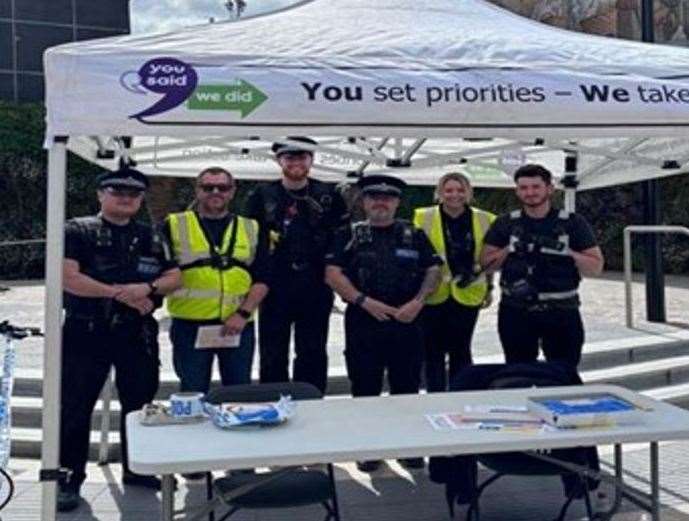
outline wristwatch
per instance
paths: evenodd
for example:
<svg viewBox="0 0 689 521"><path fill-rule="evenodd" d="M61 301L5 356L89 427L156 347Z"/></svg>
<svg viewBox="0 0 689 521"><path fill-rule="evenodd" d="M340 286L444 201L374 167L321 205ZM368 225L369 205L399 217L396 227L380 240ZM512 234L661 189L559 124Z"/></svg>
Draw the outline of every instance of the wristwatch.
<svg viewBox="0 0 689 521"><path fill-rule="evenodd" d="M237 314L244 319L247 320L251 318L251 312L247 310L242 308L238 308L236 311Z"/></svg>
<svg viewBox="0 0 689 521"><path fill-rule="evenodd" d="M148 285L150 289L149 296L155 294L158 288L154 280L152 283L150 280L147 284Z"/></svg>
<svg viewBox="0 0 689 521"><path fill-rule="evenodd" d="M354 301L353 304L360 307L362 306L366 298L367 298L365 294L364 293L360 293Z"/></svg>

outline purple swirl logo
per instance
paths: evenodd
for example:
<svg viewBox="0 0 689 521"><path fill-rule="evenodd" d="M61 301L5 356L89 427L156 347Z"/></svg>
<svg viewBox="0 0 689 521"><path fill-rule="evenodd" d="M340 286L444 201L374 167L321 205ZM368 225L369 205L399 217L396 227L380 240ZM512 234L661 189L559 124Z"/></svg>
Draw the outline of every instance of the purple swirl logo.
<svg viewBox="0 0 689 521"><path fill-rule="evenodd" d="M156 103L144 110L129 117L140 119L168 111L182 104L192 93L197 86L198 75L192 66L178 59L166 57L152 59L143 64L138 71L128 71L121 76L120 82L123 87L132 92L143 94L150 92L163 95Z"/></svg>

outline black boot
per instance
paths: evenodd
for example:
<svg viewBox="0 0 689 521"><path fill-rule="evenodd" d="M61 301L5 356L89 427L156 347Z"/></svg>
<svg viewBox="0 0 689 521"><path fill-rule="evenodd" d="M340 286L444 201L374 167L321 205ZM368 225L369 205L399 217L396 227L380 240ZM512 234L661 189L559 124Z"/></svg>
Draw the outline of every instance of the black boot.
<svg viewBox="0 0 689 521"><path fill-rule="evenodd" d="M58 485L57 502L57 512L69 512L75 510L79 505L82 499L79 493L79 487L68 483L65 484L61 483Z"/></svg>

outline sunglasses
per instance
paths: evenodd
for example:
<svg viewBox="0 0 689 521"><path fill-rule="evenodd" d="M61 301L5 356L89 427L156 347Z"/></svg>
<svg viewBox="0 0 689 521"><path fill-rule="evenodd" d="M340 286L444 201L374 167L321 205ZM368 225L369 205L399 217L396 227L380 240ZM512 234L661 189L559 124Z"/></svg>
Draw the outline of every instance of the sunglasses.
<svg viewBox="0 0 689 521"><path fill-rule="evenodd" d="M105 190L108 194L114 197L121 198L126 197L133 198L137 198L143 195L143 191L136 189L128 188L110 187L106 187Z"/></svg>
<svg viewBox="0 0 689 521"><path fill-rule="evenodd" d="M235 185L229 184L202 184L198 186L204 193L214 193L212 192L225 193L230 192Z"/></svg>

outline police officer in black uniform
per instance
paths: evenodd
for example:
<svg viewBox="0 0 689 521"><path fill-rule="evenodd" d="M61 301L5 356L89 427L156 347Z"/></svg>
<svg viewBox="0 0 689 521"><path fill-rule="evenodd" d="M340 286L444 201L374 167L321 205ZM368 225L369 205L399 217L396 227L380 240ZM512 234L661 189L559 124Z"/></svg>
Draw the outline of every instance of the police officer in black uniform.
<svg viewBox="0 0 689 521"><path fill-rule="evenodd" d="M65 224L65 257L63 270L66 314L63 329L63 350L60 465L72 471L70 477L59 484L58 511L69 511L77 507L80 501L79 490L86 477L85 471L88 454L92 411L112 365L116 371L116 384L121 406L121 422L120 429L124 484L160 488L158 478L131 473L127 463L125 425L125 416L153 399L159 384L158 325L151 313L161 302L161 296L177 288L180 283L180 272L171 261L163 242L149 227L133 220L141 205L148 181L143 174L129 167L124 167L116 171L102 174L97 181L97 193L101 210L98 215L71 219Z"/></svg>
<svg viewBox="0 0 689 521"><path fill-rule="evenodd" d="M391 394L418 393L420 373L423 354L422 334L419 316L427 296L433 292L440 281L442 260L436 254L424 232L415 228L409 222L395 219L395 215L405 183L397 178L381 175L370 175L360 181L367 220L340 229L326 258L326 281L348 304L345 316L345 357L353 396L378 396L382 390L384 373L386 369ZM379 461L358 462L360 471L373 471L380 465ZM423 458L399 460L404 465L410 467L423 466Z"/></svg>
<svg viewBox="0 0 689 521"><path fill-rule="evenodd" d="M273 149L283 174L282 179L258 187L249 197L245 216L258 220L261 232L269 235L272 273L270 291L261 304L259 318L260 382L280 382L289 380L288 361L292 325L295 332L295 356L292 375L294 380L309 382L325 392L327 381L327 343L329 320L334 294L324 282L324 255L335 229L348 220L347 210L343 199L333 186L308 177L313 160L313 151L298 144L317 145L314 140L304 137L290 137L291 144L275 143Z"/></svg>
<svg viewBox="0 0 689 521"><path fill-rule="evenodd" d="M480 263L491 272L502 267L500 286L502 294L498 315L498 331L507 363L528 362L536 361L540 346L548 362L561 362L575 368L579 363L584 340L584 331L579 308L580 302L577 290L582 276L598 275L603 270L603 256L590 225L582 216L552 207L551 198L554 190L551 173L541 165L529 164L521 167L515 172L516 192L523 208L501 216L496 220L486 236Z"/></svg>

